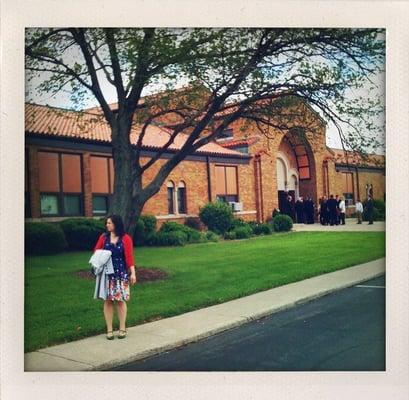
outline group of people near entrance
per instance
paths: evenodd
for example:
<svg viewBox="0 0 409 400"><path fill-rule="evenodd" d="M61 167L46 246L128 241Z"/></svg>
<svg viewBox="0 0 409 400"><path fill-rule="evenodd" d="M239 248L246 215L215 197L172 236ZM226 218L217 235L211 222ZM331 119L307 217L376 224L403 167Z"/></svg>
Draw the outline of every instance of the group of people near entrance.
<svg viewBox="0 0 409 400"><path fill-rule="evenodd" d="M287 195L282 203L280 212L287 215L291 217L293 221L299 223L314 224L315 216L315 205L311 197L306 197L305 199L301 197L294 203L291 195Z"/></svg>
<svg viewBox="0 0 409 400"><path fill-rule="evenodd" d="M345 225L346 204L344 198L337 195L336 196L330 195L329 199L325 196L321 197L319 201L320 205L319 208L319 220L322 225ZM374 206L372 197L368 196L366 207L366 212L368 219L368 224L373 224L373 220ZM358 197L355 206L355 211L357 218L357 224L362 224L362 217L364 210L363 205Z"/></svg>
<svg viewBox="0 0 409 400"><path fill-rule="evenodd" d="M318 217L319 221L322 225L345 225L346 207L345 199L341 196L331 194L328 199L325 195L319 199ZM294 205L292 198L289 194L283 202L281 213L288 215L297 223L314 224L316 207L311 197L299 197ZM368 224L373 224L373 214L374 208L372 196L369 195L368 198L365 210L368 218ZM364 210L363 205L358 198L355 204L355 210L358 222L358 224L362 224L362 217Z"/></svg>

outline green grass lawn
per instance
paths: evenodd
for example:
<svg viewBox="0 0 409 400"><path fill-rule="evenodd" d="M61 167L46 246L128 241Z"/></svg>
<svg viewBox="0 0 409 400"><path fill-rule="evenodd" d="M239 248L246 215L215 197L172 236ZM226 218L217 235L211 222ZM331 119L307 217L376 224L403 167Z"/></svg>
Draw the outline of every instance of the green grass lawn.
<svg viewBox="0 0 409 400"><path fill-rule="evenodd" d="M238 241L228 241L190 245L185 247L135 248L135 257L137 266L161 268L170 275L166 280L138 284L132 287L128 311L127 326L133 326L147 321L179 314L253 293L383 257L385 253L385 234L381 232L302 232L277 234ZM92 252L74 252L50 256L25 257L25 352L32 351L40 348L105 332L105 324L102 309L103 301L93 299L94 281L77 278L75 272L89 269L88 261Z"/></svg>

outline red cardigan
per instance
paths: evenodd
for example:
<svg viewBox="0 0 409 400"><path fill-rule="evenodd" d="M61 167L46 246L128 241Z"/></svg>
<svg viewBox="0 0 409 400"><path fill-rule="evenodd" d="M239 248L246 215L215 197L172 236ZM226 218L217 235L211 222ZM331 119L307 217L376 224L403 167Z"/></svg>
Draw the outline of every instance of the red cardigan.
<svg viewBox="0 0 409 400"><path fill-rule="evenodd" d="M122 241L124 245L125 260L126 266L129 270L130 267L136 265L134 264L133 247L133 241L130 235L126 234L125 233L122 237ZM94 248L94 251L98 249L103 249L104 247L105 233L101 234Z"/></svg>

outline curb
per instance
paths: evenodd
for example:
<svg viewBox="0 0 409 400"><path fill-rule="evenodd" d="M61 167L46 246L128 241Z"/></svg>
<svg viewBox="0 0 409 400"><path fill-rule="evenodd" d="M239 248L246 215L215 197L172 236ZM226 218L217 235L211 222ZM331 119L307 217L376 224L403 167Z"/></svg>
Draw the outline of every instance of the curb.
<svg viewBox="0 0 409 400"><path fill-rule="evenodd" d="M244 324L310 301L337 291L350 287L385 274L385 257L374 261L321 275L260 292L244 297L172 317L128 328L128 336L125 343L119 340L112 341L108 344L104 334L60 345L49 347L25 354L25 371L103 371L159 354L203 339Z"/></svg>

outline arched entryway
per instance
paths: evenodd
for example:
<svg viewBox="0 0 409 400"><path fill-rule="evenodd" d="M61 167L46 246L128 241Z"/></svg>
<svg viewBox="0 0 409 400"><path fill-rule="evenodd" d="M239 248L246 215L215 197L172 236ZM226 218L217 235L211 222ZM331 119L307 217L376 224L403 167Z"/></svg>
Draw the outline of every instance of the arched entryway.
<svg viewBox="0 0 409 400"><path fill-rule="evenodd" d="M305 198L310 196L315 203L317 194L314 158L310 147L304 136L300 135L301 132L291 131L284 136L278 148L276 168L277 174L278 205L281 211L286 198L290 195L293 204L301 196Z"/></svg>
<svg viewBox="0 0 409 400"><path fill-rule="evenodd" d="M286 214L291 213L288 207L293 208L296 200L299 196L298 183L299 180L298 175L297 166L294 160L294 157L288 156L285 151L279 151L277 155L277 160L276 164L277 176L278 202L279 209ZM291 198L291 204L286 204L290 196Z"/></svg>

